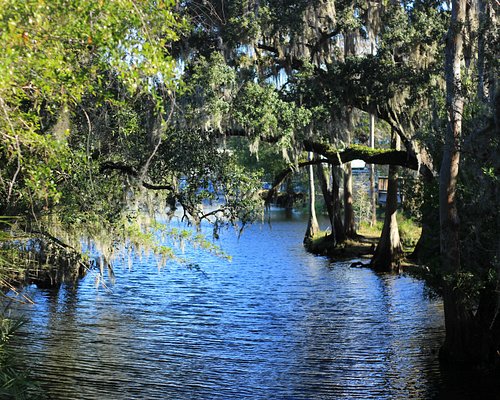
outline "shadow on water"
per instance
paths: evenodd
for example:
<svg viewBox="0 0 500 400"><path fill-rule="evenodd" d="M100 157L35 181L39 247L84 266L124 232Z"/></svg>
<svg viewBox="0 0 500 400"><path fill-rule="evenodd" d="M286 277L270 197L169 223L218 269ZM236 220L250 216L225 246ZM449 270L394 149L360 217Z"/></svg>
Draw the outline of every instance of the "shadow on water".
<svg viewBox="0 0 500 400"><path fill-rule="evenodd" d="M193 249L186 249L186 253L193 252L202 271L173 265L159 271L154 260L136 258L130 271L127 265L116 266L117 281L111 290L96 289L91 277L84 278L77 288L62 286L59 290L47 291L31 287L27 290L36 303L18 309L29 319L18 345L28 353L51 399L322 399L331 398L394 399L465 398L455 388L456 382L438 368L437 352L443 339L443 314L441 301L428 297L423 283L409 277L377 274L368 269L350 268L350 263L331 263L326 258L308 255L301 246L305 224L302 215L294 214L289 218L274 212L272 223L249 227L240 238L233 232L223 233L221 242L223 249L234 257L231 264Z"/></svg>
<svg viewBox="0 0 500 400"><path fill-rule="evenodd" d="M474 371L461 369L453 366L442 366L441 371L440 380L435 398L445 400L466 399L496 400L500 399L500 376L496 375L486 375L481 371Z"/></svg>

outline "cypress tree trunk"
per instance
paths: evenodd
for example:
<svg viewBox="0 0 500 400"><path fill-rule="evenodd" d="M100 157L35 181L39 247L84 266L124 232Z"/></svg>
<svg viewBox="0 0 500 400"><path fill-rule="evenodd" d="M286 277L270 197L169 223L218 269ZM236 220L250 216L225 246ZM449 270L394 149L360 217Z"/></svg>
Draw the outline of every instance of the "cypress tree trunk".
<svg viewBox="0 0 500 400"><path fill-rule="evenodd" d="M374 255L371 262L372 267L379 271L394 271L399 269L401 255L402 251L397 220L398 192L398 167L390 165L389 170L387 195L384 224L381 236ZM399 150L399 139L393 130L392 135L392 147Z"/></svg>
<svg viewBox="0 0 500 400"><path fill-rule="evenodd" d="M332 234L331 235L334 242L336 242L336 233L334 229L334 202L333 193L329 183L328 177L329 173L328 169L324 168L323 164L317 164L317 174L321 189L324 201L325 207L326 207L330 223L331 229Z"/></svg>
<svg viewBox="0 0 500 400"><path fill-rule="evenodd" d="M371 220L370 222L371 226L375 226L377 221L377 217L376 213L377 209L377 201L375 189L375 166L372 164L370 164L370 187L371 209ZM375 147L375 112L376 108L372 105L372 109L369 115L369 136L370 146L373 150ZM375 52L375 40L376 32L373 28L375 27L370 25L369 32L369 37L371 50L370 53L373 56ZM373 7L375 5L369 4ZM375 21L369 21L373 23Z"/></svg>
<svg viewBox="0 0 500 400"><path fill-rule="evenodd" d="M483 102L486 102L485 83L485 38L487 22L486 7L485 0L478 0L479 16L478 48L478 54L477 69L478 73L477 90L479 99Z"/></svg>
<svg viewBox="0 0 500 400"><path fill-rule="evenodd" d="M314 170L312 165L308 166L309 178L309 215L308 224L304 240L304 244L310 242L313 238L319 231L319 226L317 220L315 209L315 197L314 174ZM309 151L309 160L311 161L313 158L313 154Z"/></svg>
<svg viewBox="0 0 500 400"><path fill-rule="evenodd" d="M294 189L292 183L291 177L287 177L286 181L285 182L285 197L283 202L283 206L285 209L285 214L287 217L291 217L293 213L293 206Z"/></svg>
<svg viewBox="0 0 500 400"><path fill-rule="evenodd" d="M317 168L318 176L328 214L331 227L331 235L329 235L329 241L336 245L345 241L344 229L343 226L340 211L340 203L338 178L334 170L339 168L332 165L331 172L331 185L329 185L328 178L328 170L325 170L322 164L318 164Z"/></svg>
<svg viewBox="0 0 500 400"><path fill-rule="evenodd" d="M353 204L353 194L352 171L351 163L346 163L344 170L344 233L346 238L354 238L357 236L355 226L355 222ZM354 31L346 31L344 39L344 57L346 58L353 55L356 55L356 39L357 33ZM351 133L353 129L352 112L351 107L346 107L346 118L345 141L347 145L351 144Z"/></svg>
<svg viewBox="0 0 500 400"><path fill-rule="evenodd" d="M344 227L342 220L341 213L340 185L339 183L341 179L342 171L340 167L336 166L332 166L332 195L334 202L334 229L336 233L337 244L342 243L346 240L345 232Z"/></svg>
<svg viewBox="0 0 500 400"><path fill-rule="evenodd" d="M357 236L355 226L354 210L353 206L352 179L352 171L351 164L349 163L345 165L344 174L344 229L345 237L350 238L354 238Z"/></svg>

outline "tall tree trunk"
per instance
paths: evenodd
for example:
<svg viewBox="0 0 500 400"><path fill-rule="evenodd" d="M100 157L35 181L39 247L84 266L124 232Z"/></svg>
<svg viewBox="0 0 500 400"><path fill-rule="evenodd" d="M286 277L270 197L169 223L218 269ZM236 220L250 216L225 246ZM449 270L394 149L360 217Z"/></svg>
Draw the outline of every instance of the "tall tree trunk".
<svg viewBox="0 0 500 400"><path fill-rule="evenodd" d="M332 196L334 200L334 229L336 233L337 244L342 243L346 240L345 231L341 215L341 210L340 187L340 183L342 175L342 169L337 166L332 166Z"/></svg>
<svg viewBox="0 0 500 400"><path fill-rule="evenodd" d="M485 87L485 42L486 38L485 37L487 25L488 24L487 17L487 10L485 2L487 0L478 0L479 16L479 20L478 45L478 52L477 71L478 75L477 90L479 101L486 102L487 97Z"/></svg>
<svg viewBox="0 0 500 400"><path fill-rule="evenodd" d="M378 14L378 5L375 1L375 4L369 3L369 8L372 12L368 14L373 14L379 16L379 18L371 18L368 22L368 38L370 41L370 54L375 56L375 42L380 21L380 14ZM374 227L377 223L377 195L375 192L375 165L370 164L370 191L371 213L370 225ZM370 113L370 146L373 150L375 147L375 114L376 106L372 105Z"/></svg>
<svg viewBox="0 0 500 400"><path fill-rule="evenodd" d="M446 132L439 182L440 228L440 250L443 268L445 275L452 276L459 272L461 268L459 226L460 222L456 202L456 194L460 157L460 142L462 131L462 119L464 100L461 91L461 61L463 54L463 29L466 13L466 0L452 0L452 14L447 38L445 64L446 92L446 101L448 116L448 128ZM471 330L472 314L465 306L464 295L460 288L455 287L452 279L445 279L443 294L446 336L441 355L454 361L470 361Z"/></svg>
<svg viewBox="0 0 500 400"><path fill-rule="evenodd" d="M350 162L344 165L344 229L345 237L349 238L353 238L357 236L355 227L355 223L353 203L353 193L352 170L351 164ZM352 124L352 110L347 107L346 114L346 143L350 144L351 140Z"/></svg>
<svg viewBox="0 0 500 400"><path fill-rule="evenodd" d="M290 218L293 215L294 197L295 192L293 186L291 177L287 177L286 181L285 182L285 197L283 203L283 205L285 209L285 213L286 217Z"/></svg>
<svg viewBox="0 0 500 400"><path fill-rule="evenodd" d="M336 245L345 241L344 230L340 212L339 183L338 185L339 180L334 170L339 167L331 166L331 185L329 185L328 169L324 169L323 164L318 164L317 168L318 176L328 214L331 227L331 234L329 237L330 242Z"/></svg>
<svg viewBox="0 0 500 400"><path fill-rule="evenodd" d="M379 271L394 271L399 270L400 262L402 251L397 220L398 194L398 166L389 165L389 170L387 196L385 211L385 216L383 228L381 236L374 255L371 262L372 267ZM399 150L399 138L393 130L392 133L392 148Z"/></svg>
<svg viewBox="0 0 500 400"><path fill-rule="evenodd" d="M344 169L344 233L347 238L355 238L357 235L355 227L355 222L353 202L353 191L352 172L352 168L350 163L346 163Z"/></svg>
<svg viewBox="0 0 500 400"><path fill-rule="evenodd" d="M371 226L376 225L376 206L377 202L375 188L375 167L374 163L369 165L370 177L370 191L371 213L371 220L370 222ZM375 147L375 117L374 113L370 113L369 118L370 116L370 146L373 150Z"/></svg>
<svg viewBox="0 0 500 400"><path fill-rule="evenodd" d="M304 240L305 243L310 242L313 238L319 231L319 226L317 220L315 209L315 195L314 174L314 170L312 165L308 166L309 178L309 213L308 224ZM313 157L313 153L309 151L309 160L312 161Z"/></svg>
<svg viewBox="0 0 500 400"><path fill-rule="evenodd" d="M355 223L353 203L353 194L352 171L351 163L347 163L344 168L344 233L347 238L353 238L357 236L355 227ZM344 59L357 54L356 53L356 39L357 33L354 31L346 31L344 39ZM345 141L347 145L351 144L351 136L353 128L352 113L351 107L346 107L346 118Z"/></svg>
<svg viewBox="0 0 500 400"><path fill-rule="evenodd" d="M334 203L333 194L329 180L329 168L325 168L323 164L317 164L317 174L324 201L325 207L326 207L330 223L332 235L332 239L336 242L335 236L334 225Z"/></svg>

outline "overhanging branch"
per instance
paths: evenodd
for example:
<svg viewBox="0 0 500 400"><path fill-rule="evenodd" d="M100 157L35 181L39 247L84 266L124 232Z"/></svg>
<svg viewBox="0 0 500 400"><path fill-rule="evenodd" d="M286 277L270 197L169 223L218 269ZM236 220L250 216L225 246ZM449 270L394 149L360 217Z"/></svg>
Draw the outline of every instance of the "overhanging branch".
<svg viewBox="0 0 500 400"><path fill-rule="evenodd" d="M280 172L276 177L273 183L273 187L269 190L265 199L265 204L267 205L271 203L272 199L276 196L278 189L288 176L297 170L304 167L311 165L316 165L327 161L323 159L317 159L313 160L299 163L296 165L292 165Z"/></svg>
<svg viewBox="0 0 500 400"><path fill-rule="evenodd" d="M103 173L108 170L112 170L119 171L127 175L137 178L139 177L139 172L132 166L122 164L109 161L107 161L101 164L99 169L101 173ZM165 190L174 191L174 187L170 185L158 185L146 182L147 181L142 181L141 183L143 187L152 190Z"/></svg>
<svg viewBox="0 0 500 400"><path fill-rule="evenodd" d="M326 163L337 166L358 159L362 160L369 164L390 165L400 166L417 171L424 175L429 170L420 168L417 158L405 151L391 150L375 150L365 146L352 146L340 151L332 147L331 145L305 140L303 144L306 151L311 151L324 157L290 166L279 173L276 177L273 184L266 197L265 201L268 205L276 195L279 187L284 182L287 177L298 169L311 165Z"/></svg>
<svg viewBox="0 0 500 400"><path fill-rule="evenodd" d="M227 129L223 131L222 135L226 137L244 137L250 139L254 139L249 133L249 132L244 129L230 128L232 129ZM259 141L268 143L273 144L278 142L279 138L280 137L267 137L262 135L258 135Z"/></svg>
<svg viewBox="0 0 500 400"><path fill-rule="evenodd" d="M306 140L304 143L305 150L314 152L326 158L328 163L332 165L338 165L358 159L362 160L369 164L392 165L408 168L417 171L419 166L417 158L405 151L393 150L375 150L365 146L351 146L341 151L339 151L331 146L326 144Z"/></svg>

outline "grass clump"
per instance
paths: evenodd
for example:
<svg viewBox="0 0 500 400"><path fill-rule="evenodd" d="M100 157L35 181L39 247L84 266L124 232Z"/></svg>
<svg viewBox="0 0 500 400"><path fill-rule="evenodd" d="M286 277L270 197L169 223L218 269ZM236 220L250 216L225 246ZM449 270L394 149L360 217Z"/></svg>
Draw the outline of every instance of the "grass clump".
<svg viewBox="0 0 500 400"><path fill-rule="evenodd" d="M400 236L401 243L404 251L409 252L413 251L421 235L422 227L411 218L406 218L403 214L399 213L397 217Z"/></svg>

